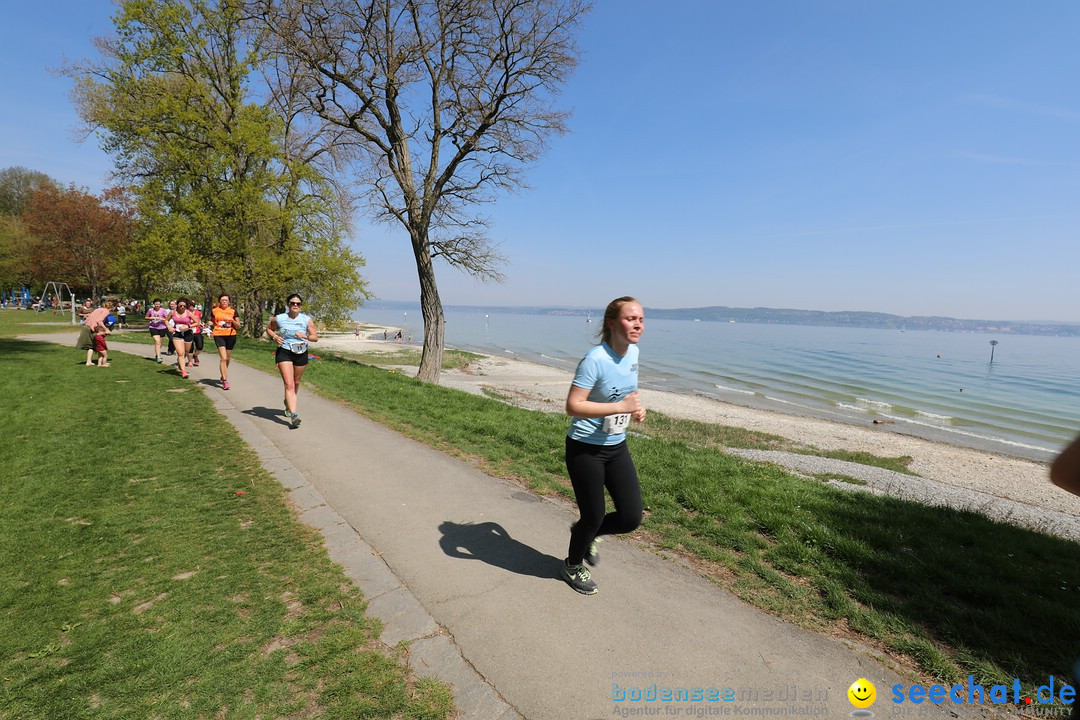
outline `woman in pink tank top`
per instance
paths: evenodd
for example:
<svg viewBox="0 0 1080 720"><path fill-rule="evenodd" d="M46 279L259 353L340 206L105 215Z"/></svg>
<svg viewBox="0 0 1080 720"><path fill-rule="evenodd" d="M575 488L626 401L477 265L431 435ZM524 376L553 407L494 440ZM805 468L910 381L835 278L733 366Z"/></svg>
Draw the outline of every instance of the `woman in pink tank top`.
<svg viewBox="0 0 1080 720"><path fill-rule="evenodd" d="M195 319L190 309L192 303L184 298L177 299L176 310L170 312L167 322L173 337L173 341L177 356L177 362L182 378L188 378L187 361L190 354L193 338L192 326L194 325Z"/></svg>

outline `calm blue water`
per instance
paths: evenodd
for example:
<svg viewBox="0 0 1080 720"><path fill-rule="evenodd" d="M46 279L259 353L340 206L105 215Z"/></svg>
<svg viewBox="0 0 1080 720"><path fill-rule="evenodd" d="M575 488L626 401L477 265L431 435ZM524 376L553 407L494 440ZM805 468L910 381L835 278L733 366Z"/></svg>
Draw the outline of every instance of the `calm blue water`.
<svg viewBox="0 0 1080 720"><path fill-rule="evenodd" d="M1021 336L664 320L648 320L640 343L642 386L709 396L737 404L866 425L874 419L893 420L892 430L951 443L1041 460L1049 459L1080 431L1080 338ZM488 312L480 310L447 312L446 342L451 347L545 363L571 370L593 341L599 319L588 325L583 317ZM363 321L400 327L418 343L423 340L419 306L402 311L372 304L355 314ZM990 365L990 339L999 339Z"/></svg>

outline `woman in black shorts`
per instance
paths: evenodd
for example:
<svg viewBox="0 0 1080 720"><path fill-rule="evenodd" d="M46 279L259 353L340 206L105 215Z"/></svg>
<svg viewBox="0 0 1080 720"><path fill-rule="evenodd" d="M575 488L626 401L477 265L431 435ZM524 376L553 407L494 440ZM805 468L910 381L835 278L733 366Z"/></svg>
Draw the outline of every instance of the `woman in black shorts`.
<svg viewBox="0 0 1080 720"><path fill-rule="evenodd" d="M182 377L188 378L187 366L193 338L192 327L194 323L194 316L190 310L191 302L184 298L176 300L176 310L171 312L167 321L171 332L177 357L177 363Z"/></svg>
<svg viewBox="0 0 1080 720"><path fill-rule="evenodd" d="M308 362L308 342L318 342L317 330L311 317L301 312L302 300L298 294L288 296L287 302L288 310L272 318L266 330L267 336L278 345L275 359L284 384L284 399L285 411L292 427L299 427L300 418L297 412L297 396L301 377Z"/></svg>
<svg viewBox="0 0 1080 720"><path fill-rule="evenodd" d="M202 305L196 304L192 310L194 322L192 326L192 346L191 344L192 365L196 367L200 366L200 361L199 357L204 347Z"/></svg>
<svg viewBox="0 0 1080 720"><path fill-rule="evenodd" d="M154 343L155 361L161 364L162 344L162 338L167 337L169 333L166 321L171 312L161 306L161 300L156 298L153 301L152 307L147 310L145 317L148 323L148 329Z"/></svg>
<svg viewBox="0 0 1080 720"><path fill-rule="evenodd" d="M212 335L219 357L219 366L222 389L229 390L228 369L231 362L231 353L235 346L237 336L240 325L235 309L231 305L231 297L227 294L221 294L216 305L211 310Z"/></svg>

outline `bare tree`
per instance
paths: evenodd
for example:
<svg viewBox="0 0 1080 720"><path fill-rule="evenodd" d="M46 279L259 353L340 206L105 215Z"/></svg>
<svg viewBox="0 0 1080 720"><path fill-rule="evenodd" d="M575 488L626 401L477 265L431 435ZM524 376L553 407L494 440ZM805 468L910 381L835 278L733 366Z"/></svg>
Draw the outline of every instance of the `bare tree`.
<svg viewBox="0 0 1080 720"><path fill-rule="evenodd" d="M587 0L251 0L251 9L294 74L287 86L302 89L308 112L344 132L338 138L358 160L364 198L377 219L402 225L409 234L418 274L424 327L424 346L418 378L437 382L441 367L445 322L433 266L436 257L479 278L502 279L498 269L504 260L489 240L485 219L477 214L476 205L494 200L500 193L523 186L522 169L541 154L549 137L564 132L567 113L553 108L553 98L578 61L574 31L589 7Z"/></svg>

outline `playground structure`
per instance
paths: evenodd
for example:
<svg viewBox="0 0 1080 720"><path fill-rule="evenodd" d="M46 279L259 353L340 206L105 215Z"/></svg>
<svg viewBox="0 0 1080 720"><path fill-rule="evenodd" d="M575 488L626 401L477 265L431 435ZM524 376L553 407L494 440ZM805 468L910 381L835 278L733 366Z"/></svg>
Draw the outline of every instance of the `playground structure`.
<svg viewBox="0 0 1080 720"><path fill-rule="evenodd" d="M32 298L28 287L23 286L20 290L13 289L9 292L5 290L0 290L0 304L3 308L24 309L29 309L32 302Z"/></svg>
<svg viewBox="0 0 1080 720"><path fill-rule="evenodd" d="M71 318L71 325L78 325L78 319L76 316L76 301L74 293L65 282L48 281L46 284L41 296L39 311L43 311L50 308L46 304L47 301L51 304L54 314L64 312L64 292L69 299ZM51 301L55 297L55 302ZM50 294L50 287L52 291Z"/></svg>
<svg viewBox="0 0 1080 720"><path fill-rule="evenodd" d="M34 310L41 312L52 309L53 313L65 313L70 306L71 321L73 325L78 324L75 297L74 293L65 282L55 281L49 281L45 285L38 301L34 303L29 288L24 286L20 290L0 291L0 306L7 308Z"/></svg>

